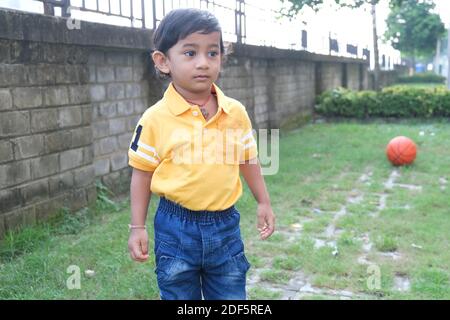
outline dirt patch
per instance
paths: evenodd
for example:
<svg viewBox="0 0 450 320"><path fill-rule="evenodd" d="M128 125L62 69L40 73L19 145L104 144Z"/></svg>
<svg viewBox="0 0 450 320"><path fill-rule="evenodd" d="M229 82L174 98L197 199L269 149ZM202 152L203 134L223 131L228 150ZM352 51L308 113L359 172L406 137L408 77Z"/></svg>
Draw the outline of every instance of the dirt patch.
<svg viewBox="0 0 450 320"><path fill-rule="evenodd" d="M448 182L448 180L444 177L440 177L439 181L440 185L440 189L442 190L446 190Z"/></svg>
<svg viewBox="0 0 450 320"><path fill-rule="evenodd" d="M398 260L399 260L403 257L402 256L399 252L395 251L396 252L378 252L379 255L386 258L389 258L395 261Z"/></svg>
<svg viewBox="0 0 450 320"><path fill-rule="evenodd" d="M397 274L394 279L394 289L398 291L405 292L409 291L411 287L411 283L410 279L406 276Z"/></svg>

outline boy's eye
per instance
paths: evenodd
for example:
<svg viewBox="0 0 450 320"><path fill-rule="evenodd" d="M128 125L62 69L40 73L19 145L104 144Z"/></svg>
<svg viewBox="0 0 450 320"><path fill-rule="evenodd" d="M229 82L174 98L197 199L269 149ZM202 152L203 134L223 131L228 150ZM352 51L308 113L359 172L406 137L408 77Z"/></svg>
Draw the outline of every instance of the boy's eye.
<svg viewBox="0 0 450 320"><path fill-rule="evenodd" d="M187 51L183 53L185 54L183 55L191 57L195 56L195 51Z"/></svg>
<svg viewBox="0 0 450 320"><path fill-rule="evenodd" d="M209 56L212 57L214 57L218 55L218 52L216 51L211 51L210 53L209 51Z"/></svg>

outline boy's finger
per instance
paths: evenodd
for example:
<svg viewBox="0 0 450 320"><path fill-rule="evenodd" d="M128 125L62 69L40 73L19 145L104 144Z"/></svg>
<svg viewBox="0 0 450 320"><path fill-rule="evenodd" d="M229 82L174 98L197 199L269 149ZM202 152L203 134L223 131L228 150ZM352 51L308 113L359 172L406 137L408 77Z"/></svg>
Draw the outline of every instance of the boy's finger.
<svg viewBox="0 0 450 320"><path fill-rule="evenodd" d="M133 248L132 253L133 258L136 262L137 261L139 256L138 252L139 251L135 249L137 248Z"/></svg>
<svg viewBox="0 0 450 320"><path fill-rule="evenodd" d="M273 232L275 227L275 219L273 215L269 217L267 223L267 228L269 231L270 229L272 233Z"/></svg>
<svg viewBox="0 0 450 320"><path fill-rule="evenodd" d="M141 241L141 245L142 253L145 255L147 255L148 251L148 245L147 241Z"/></svg>
<svg viewBox="0 0 450 320"><path fill-rule="evenodd" d="M274 226L269 226L268 228L260 233L261 239L264 240L271 236L273 234L274 230Z"/></svg>
<svg viewBox="0 0 450 320"><path fill-rule="evenodd" d="M141 255L137 257L137 260L140 262L145 262L147 260L148 256L149 255L145 255L141 254Z"/></svg>
<svg viewBox="0 0 450 320"><path fill-rule="evenodd" d="M140 248L141 247L137 246L133 248L133 253L136 261L141 261L143 258L141 251L140 253Z"/></svg>
<svg viewBox="0 0 450 320"><path fill-rule="evenodd" d="M259 217L258 215L257 222L257 228L258 230L262 230L263 229L265 225L264 219L263 217Z"/></svg>
<svg viewBox="0 0 450 320"><path fill-rule="evenodd" d="M266 220L268 219L264 217L258 217L257 224L258 230L264 230L268 225Z"/></svg>
<svg viewBox="0 0 450 320"><path fill-rule="evenodd" d="M261 234L261 239L264 240L265 240L270 237L272 233L270 232L265 232Z"/></svg>
<svg viewBox="0 0 450 320"><path fill-rule="evenodd" d="M141 252L139 257L145 261L148 257L149 255L146 253Z"/></svg>
<svg viewBox="0 0 450 320"><path fill-rule="evenodd" d="M149 256L141 256L141 257L137 259L137 261L142 262L146 262L148 257Z"/></svg>
<svg viewBox="0 0 450 320"><path fill-rule="evenodd" d="M137 256L136 256L139 261L141 262L145 262L148 258L148 254L144 253L139 249L141 248L138 248L138 252Z"/></svg>

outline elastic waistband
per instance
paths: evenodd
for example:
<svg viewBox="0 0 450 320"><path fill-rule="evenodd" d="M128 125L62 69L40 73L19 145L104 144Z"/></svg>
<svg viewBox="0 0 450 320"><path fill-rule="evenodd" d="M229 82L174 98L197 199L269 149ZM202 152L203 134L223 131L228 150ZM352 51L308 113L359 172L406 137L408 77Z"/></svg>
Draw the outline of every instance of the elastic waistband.
<svg viewBox="0 0 450 320"><path fill-rule="evenodd" d="M183 219L195 220L199 222L205 222L218 220L223 219L229 217L236 212L234 205L224 210L213 211L203 210L195 211L197 210L191 210L161 196L159 203L157 211L162 212L168 214L173 214Z"/></svg>

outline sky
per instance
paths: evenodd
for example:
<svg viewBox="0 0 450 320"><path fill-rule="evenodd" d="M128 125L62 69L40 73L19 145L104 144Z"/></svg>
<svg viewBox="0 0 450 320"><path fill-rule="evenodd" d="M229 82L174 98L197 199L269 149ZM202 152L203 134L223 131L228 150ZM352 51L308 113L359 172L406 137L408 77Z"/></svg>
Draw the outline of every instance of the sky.
<svg viewBox="0 0 450 320"><path fill-rule="evenodd" d="M337 38L341 48L349 44L358 45L360 52L363 47L372 50L373 45L372 34L371 16L368 8L362 9L338 9L331 0L325 0L329 3L320 11L316 13L306 8L294 21L277 18L275 13L266 9L278 10L281 6L280 0L246 0L247 32L247 43L259 45L270 45L282 48L301 49L301 30L306 30L308 34L308 51L324 54L328 54L328 40L330 33L333 38ZM234 30L234 10L217 9L215 13L219 20L224 31L224 39L228 41L235 41ZM43 12L41 2L29 0L0 0L0 7L6 7L35 12ZM130 26L130 20L103 16L100 18L95 14L73 10L72 17L87 20ZM388 0L382 0L377 7L378 29L379 35L383 34L386 29L385 21L389 13ZM441 17L446 26L450 26L450 0L433 0L436 4L436 11ZM157 6L158 18L162 18L162 4L164 1L167 12L171 9L171 2L179 3L183 6L199 5L200 0L157 0ZM393 63L400 63L400 53L387 44L380 42L380 53L391 57ZM150 0L145 0L147 6L146 11L147 25L149 26L152 16ZM140 0L132 0L134 4L134 11L136 16L141 17ZM234 8L236 0L215 0L215 2ZM122 9L124 14L129 13L128 1L123 0L123 5ZM111 0L112 11L118 11L118 0ZM101 7L107 9L107 0L98 0ZM71 0L73 6L81 5L82 0ZM87 6L94 5L95 10L95 0L85 0ZM140 27L142 22L136 20L133 26Z"/></svg>

